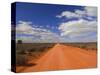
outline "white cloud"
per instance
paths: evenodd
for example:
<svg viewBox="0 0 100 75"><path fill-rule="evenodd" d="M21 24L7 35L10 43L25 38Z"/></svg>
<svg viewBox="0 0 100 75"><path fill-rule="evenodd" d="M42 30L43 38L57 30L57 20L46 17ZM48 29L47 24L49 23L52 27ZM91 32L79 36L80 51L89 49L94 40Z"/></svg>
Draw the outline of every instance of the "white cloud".
<svg viewBox="0 0 100 75"><path fill-rule="evenodd" d="M55 16L59 18L65 17L68 18L81 18L85 16L92 16L97 17L97 8L95 7L84 7L84 10L78 10L78 9L73 12L69 11L64 11L59 15Z"/></svg>
<svg viewBox="0 0 100 75"><path fill-rule="evenodd" d="M60 24L58 29L59 29L61 33L60 34L62 40L65 41L63 40L67 41L72 42L70 41L75 42L77 42L88 41L86 42L91 41L96 41L97 39L97 19L96 21L97 17L97 8L95 7L83 7L83 10L81 10L77 9L72 12L73 11L64 11L59 15L55 16L59 18L65 17L65 18L70 20L71 21L65 22L64 22ZM72 18L78 18L78 20L74 20L72 21L69 19L74 19Z"/></svg>
<svg viewBox="0 0 100 75"><path fill-rule="evenodd" d="M59 30L61 31L60 35L61 33L61 36L57 34L52 32L49 30L41 28L37 26L35 28L35 24L33 27L31 22L26 22L20 21L16 28L16 33L21 35L23 36L15 36L18 38L15 40L22 39L23 41L24 42L37 42L37 43L41 42L39 43L43 42L41 43L46 42L44 43L48 42L46 43L59 42L75 42L90 41L96 41L96 36L89 35L95 32L96 34L97 32L97 22L95 21L89 21L81 19L77 21L73 21L62 23L59 25ZM27 36L28 35L30 36Z"/></svg>
<svg viewBox="0 0 100 75"><path fill-rule="evenodd" d="M29 22L19 21L19 23L16 28L16 33L21 34L33 34L34 33L33 29L31 25L31 22Z"/></svg>
<svg viewBox="0 0 100 75"><path fill-rule="evenodd" d="M73 21L62 23L60 24L59 29L61 31L61 35L62 37L66 36L70 38L75 39L78 41L77 39L81 38L81 40L85 39L86 41L87 39L90 40L89 38L91 37L91 38L95 36L96 36L97 32L97 22L95 21L89 21L81 19L77 21ZM92 39L93 41L94 39L94 38ZM97 38L95 38L95 39L96 39Z"/></svg>
<svg viewBox="0 0 100 75"><path fill-rule="evenodd" d="M16 34L19 34L23 36L18 37L17 35L17 38L21 39L25 42L57 42L59 38L59 36L55 33L54 33L49 30L41 28L41 26L37 27L34 25L32 27L32 23L30 22L19 21L19 23L16 28ZM30 37L24 36L22 35L32 35Z"/></svg>
<svg viewBox="0 0 100 75"><path fill-rule="evenodd" d="M68 11L64 11L60 14L62 15L57 15L56 17L60 18L64 17L69 18L78 17L82 17L78 14L73 12Z"/></svg>
<svg viewBox="0 0 100 75"><path fill-rule="evenodd" d="M19 21L19 23L16 28L16 33L21 34L27 34L34 35L47 34L47 33L50 34L50 31L45 29L41 28L41 26L37 27L31 25L33 24L31 22Z"/></svg>
<svg viewBox="0 0 100 75"><path fill-rule="evenodd" d="M82 10L75 10L75 14L77 14L81 16L86 14L86 11Z"/></svg>

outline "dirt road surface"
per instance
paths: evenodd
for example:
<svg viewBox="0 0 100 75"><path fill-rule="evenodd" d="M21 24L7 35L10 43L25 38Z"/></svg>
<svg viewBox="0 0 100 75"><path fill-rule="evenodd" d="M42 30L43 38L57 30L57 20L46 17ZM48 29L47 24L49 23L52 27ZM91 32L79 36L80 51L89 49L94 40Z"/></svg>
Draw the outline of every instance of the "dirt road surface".
<svg viewBox="0 0 100 75"><path fill-rule="evenodd" d="M27 68L22 71L24 72L28 72L39 71L43 71L58 70L63 70L78 69L89 68L93 68L97 67L97 55L96 51L91 51L91 50L89 51L75 47L67 46L61 44L57 44L52 48L43 56L37 61L35 66L27 67Z"/></svg>

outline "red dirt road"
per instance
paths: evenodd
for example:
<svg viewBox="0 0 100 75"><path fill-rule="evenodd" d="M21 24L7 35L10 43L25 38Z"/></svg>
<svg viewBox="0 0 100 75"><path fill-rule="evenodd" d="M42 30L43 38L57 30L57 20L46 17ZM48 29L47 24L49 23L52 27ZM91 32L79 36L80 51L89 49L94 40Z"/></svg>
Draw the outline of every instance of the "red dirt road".
<svg viewBox="0 0 100 75"><path fill-rule="evenodd" d="M63 44L57 44L52 48L50 49L52 50L50 50L43 56L37 61L37 65L29 67L28 67L22 72L26 72L39 71L45 71L50 70L48 71L53 70L60 70L75 69L89 68L93 68L97 67L97 55L96 51L93 51L89 50L91 51L86 51L86 50L74 47L62 45Z"/></svg>

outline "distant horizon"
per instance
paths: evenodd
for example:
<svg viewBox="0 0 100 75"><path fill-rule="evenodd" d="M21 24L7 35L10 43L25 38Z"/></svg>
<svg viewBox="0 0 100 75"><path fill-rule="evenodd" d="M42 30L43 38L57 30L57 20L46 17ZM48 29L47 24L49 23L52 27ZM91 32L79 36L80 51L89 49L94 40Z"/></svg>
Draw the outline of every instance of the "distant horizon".
<svg viewBox="0 0 100 75"><path fill-rule="evenodd" d="M98 43L96 42L23 42L22 40L22 43L31 43L29 44L34 43ZM15 42L18 43L18 42L19 41Z"/></svg>
<svg viewBox="0 0 100 75"><path fill-rule="evenodd" d="M21 40L25 43L54 43L59 42L63 43L84 42L97 42L97 7L85 6L66 5L52 4L48 4L34 3L16 2L16 43L17 41L17 40Z"/></svg>

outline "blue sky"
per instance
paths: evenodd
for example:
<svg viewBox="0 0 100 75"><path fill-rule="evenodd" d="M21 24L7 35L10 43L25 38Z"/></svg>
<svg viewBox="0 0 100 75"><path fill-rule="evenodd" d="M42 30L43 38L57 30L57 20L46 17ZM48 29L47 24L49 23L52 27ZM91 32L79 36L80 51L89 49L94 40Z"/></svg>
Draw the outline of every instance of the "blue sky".
<svg viewBox="0 0 100 75"><path fill-rule="evenodd" d="M88 39L88 42L91 42L96 41L96 37L97 33L96 28L97 30L97 11L96 13L97 8L95 7L76 6L68 5L62 5L46 4L28 3L17 2L16 5L16 35L17 39L21 39L26 42L58 42L86 42ZM82 32L83 34L83 35L81 34ZM81 38L85 37L84 38L84 39Z"/></svg>

